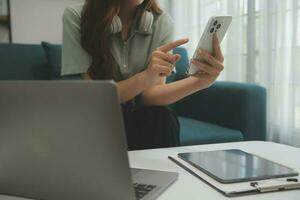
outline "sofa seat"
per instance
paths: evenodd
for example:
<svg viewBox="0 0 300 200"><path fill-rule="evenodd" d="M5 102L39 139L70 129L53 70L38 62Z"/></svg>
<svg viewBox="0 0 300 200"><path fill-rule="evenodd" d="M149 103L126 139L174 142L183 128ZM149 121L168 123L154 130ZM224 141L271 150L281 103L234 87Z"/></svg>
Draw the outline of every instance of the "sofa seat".
<svg viewBox="0 0 300 200"><path fill-rule="evenodd" d="M183 117L178 117L179 120L181 128L181 132L180 136L182 146L194 145L205 144L220 143L227 142L231 142L244 141L244 139L243 134L239 131L231 129L226 128L209 123L204 122Z"/></svg>

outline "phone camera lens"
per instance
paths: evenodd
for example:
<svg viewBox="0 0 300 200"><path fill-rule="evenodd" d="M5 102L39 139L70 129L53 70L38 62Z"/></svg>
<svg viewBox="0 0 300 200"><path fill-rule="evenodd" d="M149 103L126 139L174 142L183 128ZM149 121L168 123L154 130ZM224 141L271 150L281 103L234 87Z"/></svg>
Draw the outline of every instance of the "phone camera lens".
<svg viewBox="0 0 300 200"><path fill-rule="evenodd" d="M215 27L218 23L218 21L215 21L214 24Z"/></svg>
<svg viewBox="0 0 300 200"><path fill-rule="evenodd" d="M210 33L213 33L215 30L213 27L210 31Z"/></svg>
<svg viewBox="0 0 300 200"><path fill-rule="evenodd" d="M220 29L222 25L220 24L218 24L217 27L217 29Z"/></svg>

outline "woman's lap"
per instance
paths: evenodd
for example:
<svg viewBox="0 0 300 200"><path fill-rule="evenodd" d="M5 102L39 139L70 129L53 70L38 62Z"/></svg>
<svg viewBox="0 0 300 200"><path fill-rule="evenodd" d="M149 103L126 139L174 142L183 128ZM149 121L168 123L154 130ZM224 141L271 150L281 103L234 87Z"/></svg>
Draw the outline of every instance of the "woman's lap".
<svg viewBox="0 0 300 200"><path fill-rule="evenodd" d="M128 145L129 150L150 149L156 148L173 147L179 145L179 123L175 113L166 107L155 106L149 107L144 107L137 109L133 111L128 106L123 106L123 112L126 130L127 139Z"/></svg>

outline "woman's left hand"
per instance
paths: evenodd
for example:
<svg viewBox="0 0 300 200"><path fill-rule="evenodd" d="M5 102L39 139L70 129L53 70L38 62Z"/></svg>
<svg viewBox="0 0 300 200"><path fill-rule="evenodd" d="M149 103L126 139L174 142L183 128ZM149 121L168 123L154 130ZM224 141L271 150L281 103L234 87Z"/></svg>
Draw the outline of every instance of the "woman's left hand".
<svg viewBox="0 0 300 200"><path fill-rule="evenodd" d="M214 34L213 39L213 54L210 54L201 48L198 53L201 58L204 61L200 62L196 60L192 60L193 64L199 67L200 73L193 76L191 77L197 78L199 79L201 87L202 88L204 89L209 87L216 81L220 74L224 69L224 59L217 34Z"/></svg>

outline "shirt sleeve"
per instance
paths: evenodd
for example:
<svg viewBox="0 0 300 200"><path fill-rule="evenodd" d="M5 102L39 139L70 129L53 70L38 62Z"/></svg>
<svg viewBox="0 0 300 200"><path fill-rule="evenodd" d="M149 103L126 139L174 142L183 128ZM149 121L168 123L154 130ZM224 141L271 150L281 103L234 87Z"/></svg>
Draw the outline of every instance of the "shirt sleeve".
<svg viewBox="0 0 300 200"><path fill-rule="evenodd" d="M62 61L62 67L61 74L62 76L66 75L83 74L87 72L92 62L90 55L82 48L81 43L80 23L81 19L81 12L71 7L65 9L63 16L63 38Z"/></svg>
<svg viewBox="0 0 300 200"><path fill-rule="evenodd" d="M174 35L175 27L174 22L170 15L166 14L168 13L163 13L160 20L159 25L161 32L160 30L161 36L160 34L159 42L158 46L162 46L171 42L174 41ZM173 71L173 73L176 73L176 68L174 68Z"/></svg>
<svg viewBox="0 0 300 200"><path fill-rule="evenodd" d="M174 33L175 29L174 22L170 15L166 14L168 13L163 13L161 17L160 24L161 33L160 42L159 46L161 46L171 42L174 41Z"/></svg>

